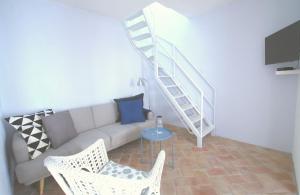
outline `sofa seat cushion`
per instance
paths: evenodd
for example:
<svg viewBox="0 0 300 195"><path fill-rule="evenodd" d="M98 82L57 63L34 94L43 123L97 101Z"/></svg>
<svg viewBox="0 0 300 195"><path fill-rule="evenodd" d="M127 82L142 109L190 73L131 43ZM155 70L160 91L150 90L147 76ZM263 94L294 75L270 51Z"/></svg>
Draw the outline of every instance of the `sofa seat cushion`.
<svg viewBox="0 0 300 195"><path fill-rule="evenodd" d="M122 125L119 123L115 123L115 124L99 128L99 130L103 132L109 136L111 141L111 149L113 149L132 141L138 139L140 136L140 129L136 126L133 124Z"/></svg>
<svg viewBox="0 0 300 195"><path fill-rule="evenodd" d="M108 175L114 177L124 179L128 179L137 180L146 179L150 176L149 175L147 172L138 170L131 167L116 163L113 161L109 161L101 170L99 173L104 175Z"/></svg>
<svg viewBox="0 0 300 195"><path fill-rule="evenodd" d="M58 148L57 149L53 149L51 148L44 153L39 156L35 159L31 160L21 163L18 164L15 169L16 175L18 182L27 185L29 185L35 182L40 180L41 177L49 176L50 174L44 165L44 159L49 156L66 156L74 154L79 152L82 151L80 147L75 143L74 143L72 139L71 141L66 143L62 145Z"/></svg>
<svg viewBox="0 0 300 195"><path fill-rule="evenodd" d="M99 139L103 139L105 144L106 150L109 150L111 146L111 143L110 138L108 135L97 129L91 129L93 130L89 130L80 134L71 141L75 143L80 147L81 151L82 150L86 149L88 147L98 140Z"/></svg>

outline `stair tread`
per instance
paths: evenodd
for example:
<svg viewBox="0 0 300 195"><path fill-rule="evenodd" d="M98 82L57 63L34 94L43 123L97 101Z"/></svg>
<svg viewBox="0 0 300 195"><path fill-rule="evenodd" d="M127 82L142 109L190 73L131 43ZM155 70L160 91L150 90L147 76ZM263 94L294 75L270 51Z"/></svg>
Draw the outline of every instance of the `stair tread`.
<svg viewBox="0 0 300 195"><path fill-rule="evenodd" d="M205 127L204 126L202 133L202 137L204 137L214 130L215 126L214 128L214 125L210 125ZM198 130L200 130L199 127Z"/></svg>
<svg viewBox="0 0 300 195"><path fill-rule="evenodd" d="M140 17L143 16L143 11L140 11L135 14L127 18L126 21L130 21Z"/></svg>
<svg viewBox="0 0 300 195"><path fill-rule="evenodd" d="M176 99L181 98L186 96L183 94L177 94L179 95L174 95L172 96Z"/></svg>
<svg viewBox="0 0 300 195"><path fill-rule="evenodd" d="M199 115L188 117L195 123L201 120L201 115L199 113Z"/></svg>
<svg viewBox="0 0 300 195"><path fill-rule="evenodd" d="M153 48L155 46L151 44L152 45L142 46L144 47L139 47L137 48L143 51L147 51Z"/></svg>
<svg viewBox="0 0 300 195"><path fill-rule="evenodd" d="M141 22L137 22L137 23L127 27L127 29L130 29L128 30L134 31L147 27L147 25L146 21L139 21Z"/></svg>
<svg viewBox="0 0 300 195"><path fill-rule="evenodd" d="M138 35L134 37L131 38L136 41L140 41L151 37L151 33L143 33L145 34Z"/></svg>
<svg viewBox="0 0 300 195"><path fill-rule="evenodd" d="M173 84L169 85L164 85L168 88L171 88L178 87L176 84Z"/></svg>
<svg viewBox="0 0 300 195"><path fill-rule="evenodd" d="M148 56L150 57L146 57L151 61L154 61L155 57L154 59L154 56Z"/></svg>
<svg viewBox="0 0 300 195"><path fill-rule="evenodd" d="M203 125L203 129L207 129L206 130L214 127L214 125L209 124L207 125ZM198 129L200 128L199 126Z"/></svg>
<svg viewBox="0 0 300 195"><path fill-rule="evenodd" d="M170 76L166 75L159 75L159 78L172 78Z"/></svg>
<svg viewBox="0 0 300 195"><path fill-rule="evenodd" d="M194 108L192 104L184 104L186 105L181 105L181 108L184 110L188 110Z"/></svg>

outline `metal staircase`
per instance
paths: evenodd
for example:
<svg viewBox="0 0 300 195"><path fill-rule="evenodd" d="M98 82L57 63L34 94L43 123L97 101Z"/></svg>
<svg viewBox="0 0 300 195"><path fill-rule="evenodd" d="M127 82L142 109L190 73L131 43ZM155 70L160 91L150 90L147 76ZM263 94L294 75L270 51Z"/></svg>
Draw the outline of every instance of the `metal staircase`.
<svg viewBox="0 0 300 195"><path fill-rule="evenodd" d="M202 147L202 141L204 137L212 132L215 128L215 90L210 83L206 80L202 74L180 51L175 45L155 34L153 23L149 22L149 15L145 11L141 11L136 14L128 18L124 23L129 38L132 44L143 58L147 60L154 69L155 75L153 75L159 86L168 100L175 109L186 126L189 133L194 134L197 138L197 147Z"/></svg>

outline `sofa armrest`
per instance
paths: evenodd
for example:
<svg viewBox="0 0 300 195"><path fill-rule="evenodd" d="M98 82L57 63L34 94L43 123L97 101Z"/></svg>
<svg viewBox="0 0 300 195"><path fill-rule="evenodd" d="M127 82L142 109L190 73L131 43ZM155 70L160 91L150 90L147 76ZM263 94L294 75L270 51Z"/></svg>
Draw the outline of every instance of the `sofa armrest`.
<svg viewBox="0 0 300 195"><path fill-rule="evenodd" d="M12 139L12 146L13 154L17 164L28 161L30 159L26 143L25 141L20 134L21 133L15 132Z"/></svg>
<svg viewBox="0 0 300 195"><path fill-rule="evenodd" d="M155 118L155 114L151 111L149 112L148 112L147 116L147 120L154 120Z"/></svg>

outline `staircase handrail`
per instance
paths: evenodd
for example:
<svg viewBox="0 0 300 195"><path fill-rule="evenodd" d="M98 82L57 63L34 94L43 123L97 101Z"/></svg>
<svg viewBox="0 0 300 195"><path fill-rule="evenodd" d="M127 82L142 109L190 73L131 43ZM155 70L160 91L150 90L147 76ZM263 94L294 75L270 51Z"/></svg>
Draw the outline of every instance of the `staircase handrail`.
<svg viewBox="0 0 300 195"><path fill-rule="evenodd" d="M197 87L196 82L191 79L191 77L189 77L188 73L182 69L182 67L178 65L178 61L177 63L173 56L170 56L167 51L167 49L158 42L157 41L157 45L161 47L166 53L163 53L163 55L165 55L172 60L181 71L184 72L185 76L194 83L192 84L196 86L195 87L201 91L201 94L203 94L204 99L211 108L214 109L214 106L208 99L204 94L204 92L200 89L202 88Z"/></svg>
<svg viewBox="0 0 300 195"><path fill-rule="evenodd" d="M196 67L195 66L195 65L191 63L189 59L184 55L183 54L178 48L178 47L164 38L160 36L156 35L156 39L157 38L163 41L172 47L176 49L177 53L180 54L181 58L182 56L183 58L196 72L202 79L211 89L213 93L213 104L215 104L215 89L209 81L204 77L202 72Z"/></svg>
<svg viewBox="0 0 300 195"><path fill-rule="evenodd" d="M173 56L170 56L165 48L158 42L156 44L164 50L165 50L166 53L162 53L165 55L169 58L172 59L172 60L176 66L181 70L179 71L182 71L185 77L187 77L189 81L198 91L201 95L204 95L204 93L201 88L199 88L194 80L190 78L188 73L180 66L178 64L175 60Z"/></svg>

